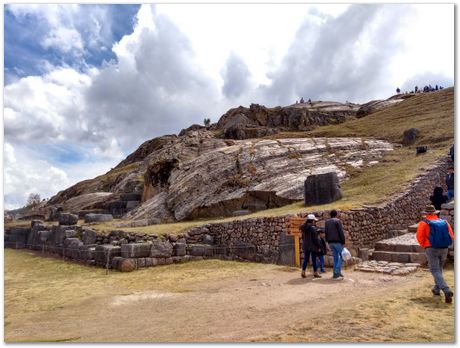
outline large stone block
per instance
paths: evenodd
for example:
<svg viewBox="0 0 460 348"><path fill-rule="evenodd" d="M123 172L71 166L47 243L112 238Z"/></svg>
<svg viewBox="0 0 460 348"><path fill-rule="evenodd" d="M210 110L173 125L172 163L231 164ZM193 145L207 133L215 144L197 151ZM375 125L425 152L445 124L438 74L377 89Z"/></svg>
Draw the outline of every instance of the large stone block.
<svg viewBox="0 0 460 348"><path fill-rule="evenodd" d="M148 257L150 256L152 244L150 243L132 243L128 244L122 244L121 247L121 256L124 258L143 258Z"/></svg>
<svg viewBox="0 0 460 348"><path fill-rule="evenodd" d="M95 249L94 254L95 252L95 260L98 265L105 265L109 260L109 266L113 257L120 256L121 256L121 247L119 246L114 246L109 244L105 244L103 245L98 245Z"/></svg>
<svg viewBox="0 0 460 348"><path fill-rule="evenodd" d="M187 244L183 243L175 243L174 248L174 255L177 256L185 256L186 254L186 250Z"/></svg>
<svg viewBox="0 0 460 348"><path fill-rule="evenodd" d="M73 214L69 213L61 213L59 216L59 220L58 220L60 225L66 225L68 226L77 224L78 220L78 215Z"/></svg>
<svg viewBox="0 0 460 348"><path fill-rule="evenodd" d="M279 254L277 263L283 265L288 265L292 266L295 265L295 240L294 236L290 236L283 232L279 234L280 241L279 246Z"/></svg>
<svg viewBox="0 0 460 348"><path fill-rule="evenodd" d="M304 183L304 205L324 204L332 202L341 199L342 195L338 178L336 172L331 172L327 173L308 176Z"/></svg>
<svg viewBox="0 0 460 348"><path fill-rule="evenodd" d="M151 251L150 256L154 258L167 258L172 256L173 248L172 244L169 241L153 240L151 247Z"/></svg>
<svg viewBox="0 0 460 348"><path fill-rule="evenodd" d="M104 222L111 221L113 220L113 216L110 214L97 214L89 213L91 214L86 214L84 218L85 223L98 222Z"/></svg>
<svg viewBox="0 0 460 348"><path fill-rule="evenodd" d="M97 239L97 232L89 228L85 227L83 227L82 230L82 240L84 244L89 244L87 245L94 244L95 244Z"/></svg>

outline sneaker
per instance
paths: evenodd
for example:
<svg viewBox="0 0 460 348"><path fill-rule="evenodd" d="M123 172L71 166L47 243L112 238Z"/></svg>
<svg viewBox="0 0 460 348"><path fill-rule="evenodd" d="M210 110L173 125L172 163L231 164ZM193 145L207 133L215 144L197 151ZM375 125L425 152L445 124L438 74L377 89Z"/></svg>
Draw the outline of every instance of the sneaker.
<svg viewBox="0 0 460 348"><path fill-rule="evenodd" d="M322 277L318 272L314 272L314 278L322 278Z"/></svg>
<svg viewBox="0 0 460 348"><path fill-rule="evenodd" d="M344 278L344 275L341 273L339 273L339 276L343 278Z"/></svg>
<svg viewBox="0 0 460 348"><path fill-rule="evenodd" d="M452 299L454 294L453 293L452 291L445 293L445 303L452 303Z"/></svg>
<svg viewBox="0 0 460 348"><path fill-rule="evenodd" d="M338 281L339 280L343 280L344 278L339 275L334 274L332 278L332 280Z"/></svg>
<svg viewBox="0 0 460 348"><path fill-rule="evenodd" d="M432 290L433 295L438 296L442 295L441 294L439 290L432 289L431 292Z"/></svg>
<svg viewBox="0 0 460 348"><path fill-rule="evenodd" d="M322 269L321 271L320 269L320 273L327 273L326 270Z"/></svg>
<svg viewBox="0 0 460 348"><path fill-rule="evenodd" d="M301 277L304 278L306 278L306 274L305 271L302 271L301 273Z"/></svg>

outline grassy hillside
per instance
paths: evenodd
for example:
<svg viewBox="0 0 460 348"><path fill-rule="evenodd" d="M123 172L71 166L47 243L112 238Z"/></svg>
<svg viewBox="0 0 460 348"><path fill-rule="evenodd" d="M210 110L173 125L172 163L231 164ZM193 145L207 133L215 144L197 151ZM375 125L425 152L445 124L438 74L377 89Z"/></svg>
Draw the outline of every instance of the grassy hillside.
<svg viewBox="0 0 460 348"><path fill-rule="evenodd" d="M351 120L341 124L322 127L316 129L308 133L309 136L325 136L329 137L338 136L348 136L373 137L388 140L392 142L401 142L404 131L410 128L416 128L420 130L420 134L415 145L428 145L432 148L440 149L447 148L452 142L454 138L454 88L452 87L440 91L428 93L423 93L408 99L398 104L391 106L360 119Z"/></svg>

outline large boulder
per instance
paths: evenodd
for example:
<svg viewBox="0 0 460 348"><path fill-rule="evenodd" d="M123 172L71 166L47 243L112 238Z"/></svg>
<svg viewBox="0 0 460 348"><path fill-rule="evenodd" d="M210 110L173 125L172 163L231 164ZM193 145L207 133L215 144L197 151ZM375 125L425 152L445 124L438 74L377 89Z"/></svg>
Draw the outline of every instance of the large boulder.
<svg viewBox="0 0 460 348"><path fill-rule="evenodd" d="M61 213L59 216L58 220L60 225L65 225L70 226L68 225L73 225L77 224L78 220L78 215L73 214L69 213Z"/></svg>
<svg viewBox="0 0 460 348"><path fill-rule="evenodd" d="M333 172L327 173L308 176L304 184L304 204L307 205L324 204L332 202L341 199L342 195L338 178L337 173Z"/></svg>
<svg viewBox="0 0 460 348"><path fill-rule="evenodd" d="M405 145L409 145L414 143L420 132L417 128L412 128L405 130L403 134L403 138L402 143Z"/></svg>

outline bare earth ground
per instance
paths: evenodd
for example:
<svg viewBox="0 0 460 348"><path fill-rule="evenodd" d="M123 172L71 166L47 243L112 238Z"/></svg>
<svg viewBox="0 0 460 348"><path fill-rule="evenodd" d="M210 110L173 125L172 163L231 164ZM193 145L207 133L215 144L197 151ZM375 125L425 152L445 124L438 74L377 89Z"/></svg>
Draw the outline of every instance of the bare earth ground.
<svg viewBox="0 0 460 348"><path fill-rule="evenodd" d="M103 269L87 267L27 251L5 250L5 342L27 341L126 342L233 342L266 341L293 342L297 341L320 342L392 341L401 342L454 342L454 306L444 303L442 298L432 296L430 289L432 279L430 273L423 270L406 277L391 276L345 270L346 280L339 282L330 281L330 272L321 280L301 279L297 269L282 266L210 260L145 269L130 273L110 272L108 276ZM446 280L453 285L453 268L446 270Z"/></svg>

